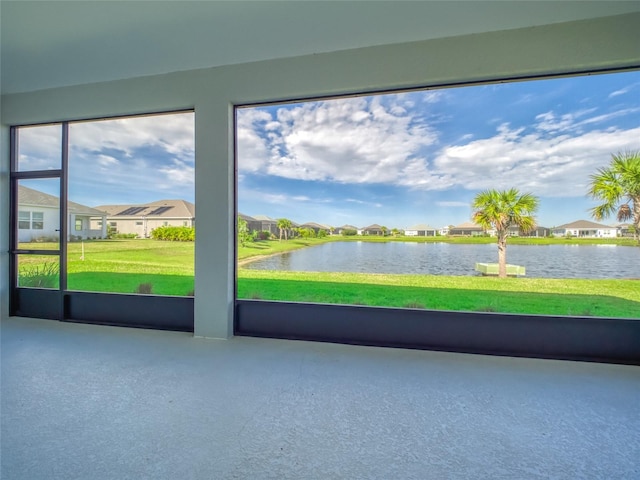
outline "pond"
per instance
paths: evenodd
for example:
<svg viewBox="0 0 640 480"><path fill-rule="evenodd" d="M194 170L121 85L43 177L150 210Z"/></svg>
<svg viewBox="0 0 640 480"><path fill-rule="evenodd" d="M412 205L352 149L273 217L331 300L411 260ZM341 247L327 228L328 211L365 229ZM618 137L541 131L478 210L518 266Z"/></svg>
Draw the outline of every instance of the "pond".
<svg viewBox="0 0 640 480"><path fill-rule="evenodd" d="M475 262L497 263L497 244L467 244L396 242L379 243L359 242L333 242L265 258L248 263L244 267L250 269L305 271L375 273L446 275L478 275L475 269ZM557 278L618 278L623 279L640 278L640 248L610 245L507 245L507 263L526 266L526 277Z"/></svg>

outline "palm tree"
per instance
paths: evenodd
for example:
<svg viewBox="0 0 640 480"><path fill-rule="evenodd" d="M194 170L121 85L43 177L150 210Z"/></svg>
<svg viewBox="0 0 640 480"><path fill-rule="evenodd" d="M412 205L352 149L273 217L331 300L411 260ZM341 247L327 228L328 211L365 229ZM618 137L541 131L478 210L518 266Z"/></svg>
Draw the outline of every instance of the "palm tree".
<svg viewBox="0 0 640 480"><path fill-rule="evenodd" d="M386 236L388 229L386 226L381 226L380 229L382 233L382 236Z"/></svg>
<svg viewBox="0 0 640 480"><path fill-rule="evenodd" d="M525 233L535 229L535 219L533 215L537 209L539 202L538 198L529 193L520 193L517 189L513 188L508 190L487 190L477 194L472 205L475 211L472 215L472 220L486 229L494 228L497 232L499 277L503 278L507 277L506 266L506 245L509 227L516 225Z"/></svg>
<svg viewBox="0 0 640 480"><path fill-rule="evenodd" d="M277 220L277 226L279 230L280 237L279 239L281 242L283 231L285 236L285 240L288 240L288 233L292 226L292 222L288 219L284 218L281 218Z"/></svg>
<svg viewBox="0 0 640 480"><path fill-rule="evenodd" d="M632 220L635 233L640 231L640 151L620 153L612 156L610 164L607 168L599 168L597 173L590 176L591 182L588 193L592 198L604 202L591 209L592 216L598 221L615 213L618 221Z"/></svg>

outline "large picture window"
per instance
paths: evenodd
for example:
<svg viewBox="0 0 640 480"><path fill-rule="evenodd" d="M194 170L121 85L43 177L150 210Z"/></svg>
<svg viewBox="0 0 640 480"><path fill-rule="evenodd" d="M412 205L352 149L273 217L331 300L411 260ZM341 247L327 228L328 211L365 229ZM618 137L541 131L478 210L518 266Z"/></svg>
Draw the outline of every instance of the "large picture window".
<svg viewBox="0 0 640 480"><path fill-rule="evenodd" d="M75 317L109 323L158 326L162 328L193 329L195 211L194 198L194 116L192 111L132 117L12 128L12 203L14 221L12 273L16 290L12 293L12 313L62 319ZM127 297L87 296L78 292L123 294ZM132 297L152 296L153 305L141 303ZM160 301L159 297L183 297L187 302ZM127 315L115 314L127 309Z"/></svg>
<svg viewBox="0 0 640 480"><path fill-rule="evenodd" d="M237 299L402 308L406 309L584 317L640 318L640 245L640 192L621 174L622 163L640 173L640 75L639 71L463 86L364 96L245 107L236 109L238 241ZM610 176L616 180L619 195L610 195Z"/></svg>

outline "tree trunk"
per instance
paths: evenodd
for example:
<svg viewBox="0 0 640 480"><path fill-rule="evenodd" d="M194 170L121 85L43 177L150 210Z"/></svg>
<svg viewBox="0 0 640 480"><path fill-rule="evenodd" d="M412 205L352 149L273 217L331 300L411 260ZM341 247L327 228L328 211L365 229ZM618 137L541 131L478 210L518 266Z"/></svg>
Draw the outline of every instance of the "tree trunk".
<svg viewBox="0 0 640 480"><path fill-rule="evenodd" d="M506 257L506 232L498 232L498 274L499 278L507 278Z"/></svg>
<svg viewBox="0 0 640 480"><path fill-rule="evenodd" d="M640 244L640 196L632 198L633 204L633 217L634 233L634 237Z"/></svg>

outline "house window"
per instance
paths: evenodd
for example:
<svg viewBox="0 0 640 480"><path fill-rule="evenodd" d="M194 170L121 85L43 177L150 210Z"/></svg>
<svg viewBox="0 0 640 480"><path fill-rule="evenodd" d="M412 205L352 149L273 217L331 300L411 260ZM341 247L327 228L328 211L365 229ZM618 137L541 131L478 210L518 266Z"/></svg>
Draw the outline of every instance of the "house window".
<svg viewBox="0 0 640 480"><path fill-rule="evenodd" d="M37 230L42 230L44 227L44 213L42 212L32 212L32 229Z"/></svg>
<svg viewBox="0 0 640 480"><path fill-rule="evenodd" d="M82 219L76 219L75 222L75 231L82 231L83 229L83 223Z"/></svg>
<svg viewBox="0 0 640 480"><path fill-rule="evenodd" d="M109 226L113 227L117 227L117 222L113 222L115 221L111 222L107 222L109 223Z"/></svg>
<svg viewBox="0 0 640 480"><path fill-rule="evenodd" d="M30 223L31 225L30 216L30 212L28 211L19 211L18 216L18 228L21 229L30 229Z"/></svg>
<svg viewBox="0 0 640 480"><path fill-rule="evenodd" d="M136 226L142 226L143 224L143 222L141 221L136 221Z"/></svg>

